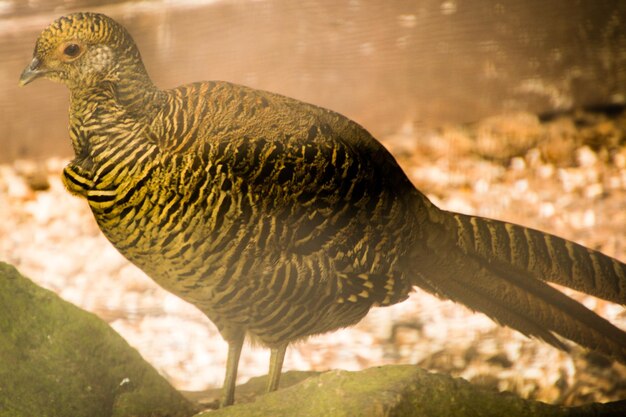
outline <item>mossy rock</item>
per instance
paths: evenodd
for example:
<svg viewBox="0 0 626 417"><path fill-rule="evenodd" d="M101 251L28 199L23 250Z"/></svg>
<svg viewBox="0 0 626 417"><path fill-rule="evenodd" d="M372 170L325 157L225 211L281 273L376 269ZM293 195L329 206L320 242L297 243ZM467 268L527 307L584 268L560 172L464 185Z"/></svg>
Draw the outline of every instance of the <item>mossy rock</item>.
<svg viewBox="0 0 626 417"><path fill-rule="evenodd" d="M174 389L130 346L102 320L62 300L53 293L37 286L22 276L12 267L0 262L0 417L184 417L193 415L197 408ZM574 417L626 415L626 401L569 408L523 400L512 395L476 387L464 380L427 372L413 365L376 367L359 372L333 371L321 374L302 372L286 372L282 378L282 390L264 395L266 377L256 378L237 388L237 398L240 403L220 410L201 413L196 417L269 416L273 417L364 416L370 417L503 416L567 416ZM208 393L208 398L216 398L218 391Z"/></svg>
<svg viewBox="0 0 626 417"><path fill-rule="evenodd" d="M577 417L626 416L626 401L603 404L594 404L578 407L564 407L521 399L515 395L478 387L462 379L429 372L412 365L390 365L367 369L359 372L333 371L314 376L309 373L290 372L285 374L291 382L305 379L291 386L269 394L262 394L267 377L254 378L248 383L237 388L237 393L244 393L243 398L236 397L245 403L210 412L200 413L195 417L321 417L325 416L342 417L507 417L535 416L540 417ZM260 395L252 401L253 391Z"/></svg>
<svg viewBox="0 0 626 417"><path fill-rule="evenodd" d="M194 407L163 378L120 336L99 318L64 301L52 292L39 287L19 274L12 266L0 262L0 417L131 417L171 417L194 415Z"/></svg>

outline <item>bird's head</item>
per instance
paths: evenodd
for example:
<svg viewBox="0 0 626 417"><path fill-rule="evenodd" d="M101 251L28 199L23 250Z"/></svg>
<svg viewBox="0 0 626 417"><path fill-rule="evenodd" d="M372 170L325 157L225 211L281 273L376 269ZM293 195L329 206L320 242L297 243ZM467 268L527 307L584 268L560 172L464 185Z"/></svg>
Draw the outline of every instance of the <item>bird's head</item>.
<svg viewBox="0 0 626 417"><path fill-rule="evenodd" d="M25 68L20 77L19 84L23 86L40 77L62 82L72 88L78 88L94 86L107 81L116 82L122 76L120 68L129 68L129 64L141 63L141 58L132 38L122 26L107 16L95 13L75 13L60 18L51 23L38 37L31 63Z"/></svg>

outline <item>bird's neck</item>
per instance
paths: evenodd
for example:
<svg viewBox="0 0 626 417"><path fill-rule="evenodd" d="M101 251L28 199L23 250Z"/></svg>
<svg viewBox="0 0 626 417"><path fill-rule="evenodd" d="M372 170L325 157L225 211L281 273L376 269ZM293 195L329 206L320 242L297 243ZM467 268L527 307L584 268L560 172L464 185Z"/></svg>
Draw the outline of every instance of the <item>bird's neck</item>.
<svg viewBox="0 0 626 417"><path fill-rule="evenodd" d="M94 85L69 86L71 94L72 106L75 110L96 107L101 108L104 112L111 111L138 119L152 120L165 100L165 93L156 87L145 70L142 61L138 61L124 66L127 70L115 74L112 80L101 81Z"/></svg>
<svg viewBox="0 0 626 417"><path fill-rule="evenodd" d="M127 66L134 69L130 71L119 73L119 78L113 85L113 87L118 103L123 107L131 114L152 119L160 107L164 99L164 93L156 87L148 75L141 61L132 66Z"/></svg>
<svg viewBox="0 0 626 417"><path fill-rule="evenodd" d="M123 142L127 142L130 137L146 130L156 117L165 100L166 93L156 87L144 71L137 71L127 74L120 74L119 79L114 82L101 82L96 85L77 88L70 88L71 93L70 116L70 134L76 156L87 161L97 162L103 154L102 149L115 146ZM140 138L134 138L132 146L140 146L141 142Z"/></svg>

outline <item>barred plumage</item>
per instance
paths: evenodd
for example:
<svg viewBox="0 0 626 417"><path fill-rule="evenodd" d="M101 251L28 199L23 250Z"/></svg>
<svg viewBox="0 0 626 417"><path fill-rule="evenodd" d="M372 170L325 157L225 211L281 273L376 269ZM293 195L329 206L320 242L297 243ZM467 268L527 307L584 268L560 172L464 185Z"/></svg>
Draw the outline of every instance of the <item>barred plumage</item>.
<svg viewBox="0 0 626 417"><path fill-rule="evenodd" d="M195 83L170 90L158 90L150 81L133 40L123 27L104 15L80 12L59 19L39 35L32 62L21 75L22 85L40 76L66 83L71 91L70 135L76 156L62 174L67 189L87 200L102 231L118 250L165 288L198 306L218 327L229 346L223 405L232 404L239 354L246 334L272 349L269 390L277 388L285 350L289 342L357 323L373 305L389 305L404 300L414 285L487 314L495 320L564 348L556 334L626 362L626 333L543 282L548 280L626 305L626 265L607 256L545 233L498 221L442 211L415 189L393 158L366 130L339 114L283 96L224 82Z"/></svg>

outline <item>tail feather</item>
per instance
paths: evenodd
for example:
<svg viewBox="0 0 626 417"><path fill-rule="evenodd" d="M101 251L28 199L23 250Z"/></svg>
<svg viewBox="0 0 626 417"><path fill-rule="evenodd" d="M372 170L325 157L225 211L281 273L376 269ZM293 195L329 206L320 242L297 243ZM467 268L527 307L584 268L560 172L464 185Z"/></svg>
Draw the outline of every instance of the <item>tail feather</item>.
<svg viewBox="0 0 626 417"><path fill-rule="evenodd" d="M561 349L566 348L556 334L626 363L626 333L603 318L544 282L545 278L599 297L625 304L622 274L626 271L623 264L604 255L556 237L502 222L452 213L453 220L444 220L445 227L438 231L432 230L426 242L430 250L421 251L416 260L421 272L415 283L425 282L428 289L436 294L462 303L475 310L483 312L499 323L509 326L527 335L537 337ZM456 232L456 241L449 240L450 223ZM583 270L593 274L592 279L582 276ZM569 279L567 272L571 273L574 279Z"/></svg>
<svg viewBox="0 0 626 417"><path fill-rule="evenodd" d="M439 273L436 283L429 282L429 291L443 298L452 300L463 304L475 311L479 311L485 314L498 323L515 329L527 336L536 337L562 350L567 350L567 346L562 343L553 333L546 329L545 325L529 318L525 314L521 314L498 298L494 298L477 288L468 285L450 276L441 276ZM428 281L424 276L423 280Z"/></svg>
<svg viewBox="0 0 626 417"><path fill-rule="evenodd" d="M458 245L466 254L474 254L486 260L496 260L529 272L536 278L553 282L619 304L626 305L626 265L611 257L564 239L532 229L500 221L455 213L451 213L455 221L452 227L456 231Z"/></svg>
<svg viewBox="0 0 626 417"><path fill-rule="evenodd" d="M579 344L606 354L626 362L626 333L583 305L554 288L538 280L529 279L526 275L515 269L496 263L490 265L491 269L500 278L504 278L510 285L515 287L526 295L529 310L527 310L529 315L537 316L540 322L552 331Z"/></svg>

